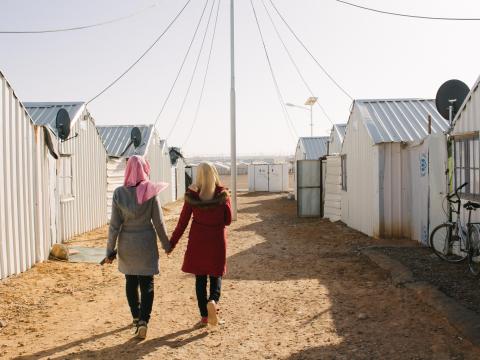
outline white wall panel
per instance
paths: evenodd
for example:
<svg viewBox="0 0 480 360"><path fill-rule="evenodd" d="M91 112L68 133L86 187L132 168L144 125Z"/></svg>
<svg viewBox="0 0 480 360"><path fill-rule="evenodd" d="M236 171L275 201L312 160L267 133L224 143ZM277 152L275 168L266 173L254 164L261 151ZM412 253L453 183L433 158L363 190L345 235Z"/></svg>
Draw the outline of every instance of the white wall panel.
<svg viewBox="0 0 480 360"><path fill-rule="evenodd" d="M359 110L355 107L350 117L345 136L341 153L347 155L347 191L341 191L342 200L341 203L342 219L347 225L370 236L376 236L375 231L378 231L378 187L378 183L375 179L378 175L378 150L373 144L363 124L359 119L360 114Z"/></svg>
<svg viewBox="0 0 480 360"><path fill-rule="evenodd" d="M0 142L0 199L0 279L26 270L38 261L45 260L44 248L48 240L44 237L45 227L43 220L44 203L39 193L45 181L43 177L43 168L41 160L46 154L47 150L43 138L43 129L34 126L31 120L6 79L0 74Z"/></svg>
<svg viewBox="0 0 480 360"><path fill-rule="evenodd" d="M102 226L107 223L107 209L105 201L107 190L107 178L106 167L107 159L106 152L93 120L86 110L74 124L70 136L74 136L78 132L77 137L60 144L59 149L63 154L72 154L73 170L73 182L74 200L61 202L60 227L62 241L68 240L74 236Z"/></svg>

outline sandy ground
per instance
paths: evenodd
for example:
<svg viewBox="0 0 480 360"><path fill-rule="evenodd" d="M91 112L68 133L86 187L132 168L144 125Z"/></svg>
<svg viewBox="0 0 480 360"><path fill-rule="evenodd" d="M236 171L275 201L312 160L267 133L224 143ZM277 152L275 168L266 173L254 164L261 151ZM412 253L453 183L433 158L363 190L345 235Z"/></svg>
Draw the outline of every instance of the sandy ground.
<svg viewBox="0 0 480 360"><path fill-rule="evenodd" d="M0 357L20 359L206 359L480 359L480 351L460 337L447 321L430 308L418 302L408 289L394 287L386 274L358 252L359 248L375 241L339 224L333 224L325 220L295 218L295 202L285 199L285 195L246 194L239 197L240 208L239 219L230 229L228 256L229 272L224 280L220 314L226 323L217 329L193 328L199 317L195 300L193 277L179 271L186 243L184 238L171 257L161 256L162 274L156 278L154 311L147 340L140 342L131 338L130 317L124 293L124 279L114 266L49 262L41 264L23 274L0 282L0 319L6 320L7 326L0 329ZM75 244L104 245L106 232L105 228L77 240ZM180 203L167 208L166 215L169 231L173 228L180 209Z"/></svg>

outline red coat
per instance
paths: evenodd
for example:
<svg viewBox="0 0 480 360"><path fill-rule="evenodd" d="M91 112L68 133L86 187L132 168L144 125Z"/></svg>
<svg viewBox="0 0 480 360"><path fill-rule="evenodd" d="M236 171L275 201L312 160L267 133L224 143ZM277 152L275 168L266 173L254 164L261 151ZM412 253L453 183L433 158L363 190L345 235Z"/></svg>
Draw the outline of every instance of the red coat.
<svg viewBox="0 0 480 360"><path fill-rule="evenodd" d="M170 241L173 249L176 245L184 233L193 214L193 219L189 234L189 238L182 268L182 271L198 275L202 275L223 276L226 271L226 245L227 241L226 230L226 226L231 225L231 203L227 190L222 187L216 187L214 199L207 201L202 201L199 197L199 193L189 189L185 195L185 200L179 221L173 233Z"/></svg>

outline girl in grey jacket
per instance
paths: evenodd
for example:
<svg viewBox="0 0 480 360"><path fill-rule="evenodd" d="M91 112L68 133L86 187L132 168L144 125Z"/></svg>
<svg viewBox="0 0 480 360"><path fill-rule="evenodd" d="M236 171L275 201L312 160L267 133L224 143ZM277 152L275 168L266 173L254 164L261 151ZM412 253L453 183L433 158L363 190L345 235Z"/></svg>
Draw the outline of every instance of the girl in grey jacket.
<svg viewBox="0 0 480 360"><path fill-rule="evenodd" d="M150 172L150 167L147 161L140 156L135 155L129 158L126 169L124 186L118 188L114 191L112 203L112 212L109 229L107 248L107 263L111 263L115 257L115 250L117 254L119 271L125 274L127 298L136 328L135 335L140 338L145 338L153 304L154 292L154 283L153 276L159 273L159 254L157 244L157 234L160 240L162 247L166 252L170 251L170 244L165 228L161 206L157 194L169 185L165 183L154 183L148 180ZM139 299L139 288L141 295Z"/></svg>

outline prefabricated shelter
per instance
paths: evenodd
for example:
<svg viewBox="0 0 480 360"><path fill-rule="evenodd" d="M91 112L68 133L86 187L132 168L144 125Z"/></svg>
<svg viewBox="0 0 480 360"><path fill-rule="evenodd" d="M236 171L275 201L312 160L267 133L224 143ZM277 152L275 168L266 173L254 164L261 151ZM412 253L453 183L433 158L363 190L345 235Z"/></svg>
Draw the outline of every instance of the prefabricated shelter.
<svg viewBox="0 0 480 360"><path fill-rule="evenodd" d="M144 156L147 161L149 161L151 168L150 179L155 182L164 182L171 183L170 166L169 154L166 159L160 139L153 125L115 125L107 126L103 125L97 127L107 154L105 181L107 185L106 191L103 197L103 204L106 208L107 219L111 218L111 207L114 190L118 187L123 185L124 179L124 174L128 158L133 155L137 155ZM131 142L131 134L134 127L139 128L141 135L141 142L137 148ZM166 203L171 201L171 192L168 188L159 194L162 204ZM168 174L169 178L165 179L165 168L168 168ZM164 166L165 160L168 160L168 167Z"/></svg>
<svg viewBox="0 0 480 360"><path fill-rule="evenodd" d="M324 217L329 219L332 221L337 221L341 219L341 161L340 154L346 129L347 124L333 124L329 138L328 155L326 158L324 190Z"/></svg>
<svg viewBox="0 0 480 360"><path fill-rule="evenodd" d="M285 163L281 164L250 164L248 168L248 182L249 192L284 192L289 190L288 164Z"/></svg>
<svg viewBox="0 0 480 360"><path fill-rule="evenodd" d="M216 161L213 165L216 169L219 175L229 175L231 174L231 170L230 166L223 163L217 162Z"/></svg>
<svg viewBox="0 0 480 360"><path fill-rule="evenodd" d="M341 196L342 186L341 156L337 154L333 155L326 156L325 176L324 189L324 218L326 218L333 222L341 220Z"/></svg>
<svg viewBox="0 0 480 360"><path fill-rule="evenodd" d="M453 148L454 152L454 186L457 187L466 182L469 184L461 190L460 196L463 203L469 200L477 202L480 202L480 145L479 141L480 123L480 90L479 92L480 76L472 88L456 115L453 122L453 129L451 133L454 144ZM472 217L473 221L480 221L480 212L472 212ZM467 212L462 212L466 216Z"/></svg>
<svg viewBox="0 0 480 360"><path fill-rule="evenodd" d="M439 157L444 156L443 146L445 138L443 134L448 128L448 124L435 109L435 100L415 99L397 99L393 100L354 100L352 107L341 152L341 204L342 220L349 226L371 236L381 238L397 238L404 237L426 242L429 234L429 204L430 198L429 183L431 179L442 178L444 171L443 162Z"/></svg>
<svg viewBox="0 0 480 360"><path fill-rule="evenodd" d="M106 224L106 205L104 200L106 192L106 170L105 165L107 158L106 152L96 128L95 123L84 102L26 102L25 106L35 124L47 127L56 135L54 141L57 145L59 158L50 170L50 178L51 193L55 193L56 203L51 199L51 206L56 206L50 210L56 213L56 225L58 236L57 242L65 241L77 235L102 226ZM61 110L67 112L71 121L69 138L64 140L60 138L56 126L57 113ZM56 183L52 179L56 177Z"/></svg>
<svg viewBox="0 0 480 360"><path fill-rule="evenodd" d="M54 164L58 157L53 140L54 136L48 128L35 124L1 71L0 73L0 137L2 141L2 148L0 154L0 280L11 275L20 273L30 268L36 263L47 259L51 245L57 240L54 224L56 220L54 212L50 209L50 199L52 195L50 191L49 165Z"/></svg>
<svg viewBox="0 0 480 360"><path fill-rule="evenodd" d="M317 160L323 157L328 154L328 146L329 136L324 136L322 137L300 137L297 144L295 154L295 161L302 160Z"/></svg>
<svg viewBox="0 0 480 360"><path fill-rule="evenodd" d="M171 169L172 176L172 189L173 193L172 196L174 200L178 200L183 198L186 190L186 165L185 160L179 148L171 147L169 150L169 156L170 156L172 171Z"/></svg>
<svg viewBox="0 0 480 360"><path fill-rule="evenodd" d="M299 216L323 216L324 191L325 171L325 163L320 160L328 154L329 143L329 137L324 136L322 137L300 137L296 147L294 162L294 193L295 199L300 201L297 206ZM299 188L301 188L302 195L299 198ZM304 173L300 173L302 170Z"/></svg>
<svg viewBox="0 0 480 360"><path fill-rule="evenodd" d="M170 184L170 191L167 190L160 193L160 197L162 204L167 204L172 202L176 200L174 196L175 193L172 188L174 186L172 182L175 175L173 174L174 170L172 167L171 162L169 148L166 139L160 139L161 157L161 164L160 181L165 182Z"/></svg>
<svg viewBox="0 0 480 360"><path fill-rule="evenodd" d="M339 154L341 150L342 145L346 129L347 124L343 124L334 124L332 127L328 142L328 155Z"/></svg>
<svg viewBox="0 0 480 360"><path fill-rule="evenodd" d="M247 175L248 173L248 168L249 164L244 162L241 162L237 163L237 175Z"/></svg>

